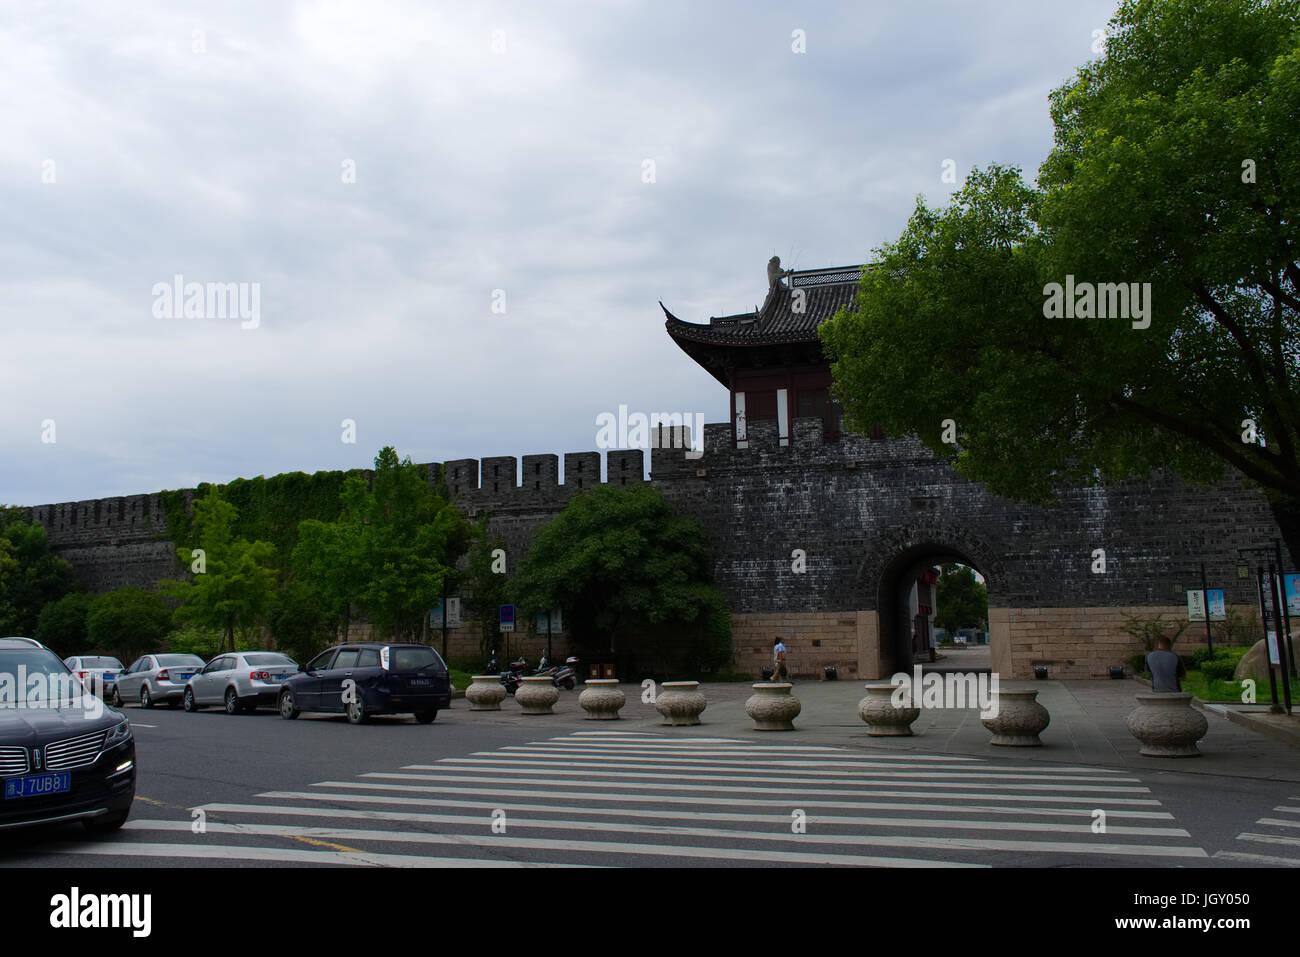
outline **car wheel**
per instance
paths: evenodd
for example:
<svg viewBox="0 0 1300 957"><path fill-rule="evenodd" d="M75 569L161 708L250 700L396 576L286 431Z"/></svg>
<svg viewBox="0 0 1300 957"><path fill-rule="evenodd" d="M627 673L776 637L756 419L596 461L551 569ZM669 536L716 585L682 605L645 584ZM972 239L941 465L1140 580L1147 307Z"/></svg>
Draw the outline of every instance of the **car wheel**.
<svg viewBox="0 0 1300 957"><path fill-rule="evenodd" d="M195 712L200 709L193 692L192 688L187 687L184 693L183 704L185 712Z"/></svg>
<svg viewBox="0 0 1300 957"><path fill-rule="evenodd" d="M145 709L151 709L153 706L153 702L147 683L141 688L140 702L140 706Z"/></svg>
<svg viewBox="0 0 1300 957"><path fill-rule="evenodd" d="M238 714L243 710L236 691L234 688L229 688L226 693L225 698L225 709L228 714Z"/></svg>
<svg viewBox="0 0 1300 957"><path fill-rule="evenodd" d="M130 812L130 808L110 814L84 820L83 824L86 830L93 834L106 834L120 829L126 821Z"/></svg>
<svg viewBox="0 0 1300 957"><path fill-rule="evenodd" d="M415 713L415 717L418 723L425 724L432 723L436 718L438 712L437 709L431 709L429 710Z"/></svg>
<svg viewBox="0 0 1300 957"><path fill-rule="evenodd" d="M123 701L119 690L115 687L112 693L111 705L115 708L119 709L123 707Z"/></svg>
<svg viewBox="0 0 1300 957"><path fill-rule="evenodd" d="M292 691L286 689L281 693L279 701L279 710L281 717L290 720L294 719L299 716L300 711L297 707Z"/></svg>
<svg viewBox="0 0 1300 957"><path fill-rule="evenodd" d="M349 703L346 710L348 721L353 724L360 724L365 722L367 717L365 710L363 701L358 697Z"/></svg>

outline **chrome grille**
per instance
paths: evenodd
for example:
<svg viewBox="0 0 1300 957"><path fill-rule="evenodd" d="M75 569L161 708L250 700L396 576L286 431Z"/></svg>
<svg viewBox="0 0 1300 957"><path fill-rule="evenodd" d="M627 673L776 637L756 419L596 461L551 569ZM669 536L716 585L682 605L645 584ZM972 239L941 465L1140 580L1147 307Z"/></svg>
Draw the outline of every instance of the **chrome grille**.
<svg viewBox="0 0 1300 957"><path fill-rule="evenodd" d="M28 769L27 749L20 747L2 747L0 751L0 775L11 775L25 773Z"/></svg>
<svg viewBox="0 0 1300 957"><path fill-rule="evenodd" d="M106 735L106 731L98 731L59 741L45 747L45 769L50 771L63 770L79 767L93 763L101 750Z"/></svg>

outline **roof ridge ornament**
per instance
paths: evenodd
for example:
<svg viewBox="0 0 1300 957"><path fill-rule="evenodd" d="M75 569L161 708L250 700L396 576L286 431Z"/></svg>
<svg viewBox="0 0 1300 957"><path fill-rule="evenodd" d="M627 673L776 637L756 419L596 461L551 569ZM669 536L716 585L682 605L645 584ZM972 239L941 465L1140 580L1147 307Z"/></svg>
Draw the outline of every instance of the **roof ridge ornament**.
<svg viewBox="0 0 1300 957"><path fill-rule="evenodd" d="M782 270L779 256L774 255L769 260L767 266L767 275L769 286L769 293L776 288L783 285L781 281L784 277L793 276L794 269Z"/></svg>

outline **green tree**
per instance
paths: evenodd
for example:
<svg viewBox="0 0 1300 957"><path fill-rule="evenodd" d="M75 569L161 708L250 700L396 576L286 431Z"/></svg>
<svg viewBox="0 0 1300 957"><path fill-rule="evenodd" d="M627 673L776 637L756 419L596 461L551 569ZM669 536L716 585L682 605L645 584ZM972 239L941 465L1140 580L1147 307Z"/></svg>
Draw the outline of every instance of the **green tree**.
<svg viewBox="0 0 1300 957"><path fill-rule="evenodd" d="M76 581L72 567L67 561L52 555L44 526L28 520L26 509L0 506L0 635L34 636L41 610L47 603L56 601L75 589Z"/></svg>
<svg viewBox="0 0 1300 957"><path fill-rule="evenodd" d="M236 630L245 641L252 628L265 620L270 611L275 593L275 570L270 566L275 550L269 542L233 538L232 530L238 517L235 507L224 501L215 487L210 487L206 496L194 501L193 528L197 547L177 549L181 561L194 575L189 581L171 581L162 583L167 594L180 603L174 615L178 623L220 630L225 637L226 651L234 651Z"/></svg>
<svg viewBox="0 0 1300 957"><path fill-rule="evenodd" d="M432 486L423 468L412 464L409 457L401 461L393 447L384 447L375 458L375 469L370 487L359 476L348 477L341 495L341 514L336 522L305 521L301 524L293 561L302 579L333 613L347 616L353 604L362 611L381 634L412 641L420 638L428 609L441 597L444 578L468 547L474 530L448 502L444 489Z"/></svg>
<svg viewBox="0 0 1300 957"><path fill-rule="evenodd" d="M47 603L41 610L33 637L63 657L83 654L95 650L89 643L87 617L95 596L91 594L73 592L56 601Z"/></svg>
<svg viewBox="0 0 1300 957"><path fill-rule="evenodd" d="M954 563L942 565L940 577L936 587L936 608L935 623L951 635L964 627L983 627L987 619L988 604L986 586L977 580L973 570L967 566Z"/></svg>
<svg viewBox="0 0 1300 957"><path fill-rule="evenodd" d="M557 608L562 610L571 635L581 651L631 651L657 673L707 672L726 664L731 658L730 617L722 596L711 584L711 560L703 529L697 520L677 515L659 490L646 486L600 486L573 496L563 512L537 531L509 591L529 615Z"/></svg>
<svg viewBox="0 0 1300 957"><path fill-rule="evenodd" d="M507 591L507 577L505 573L493 570L494 564L493 551L505 548L505 542L498 538L491 538L488 532L489 514L483 513L475 529L475 537L469 550L467 566L463 575L471 590L465 604L467 615L477 621L480 629L479 642L481 655L486 663L493 649L497 648L503 639L499 629L499 607L509 602Z"/></svg>
<svg viewBox="0 0 1300 957"><path fill-rule="evenodd" d="M1045 502L1061 483L1110 483L1167 469L1195 482L1216 479L1231 465L1270 493L1280 520L1300 514L1300 268L1297 264L1300 151L1300 4L1295 0L1125 0L1111 23L1104 55L1050 96L1056 143L1031 187L1016 170L996 165L973 172L945 210L933 210L920 200L905 232L866 270L856 305L824 325L823 336L851 426L861 431L878 424L897 434L912 433L964 473L1009 496ZM1047 318L1055 283L1063 286L1070 283L1137 283L1146 317L1130 302L1129 318ZM1291 553L1300 555L1300 527L1289 523ZM1118 288L1096 296L1120 307Z"/></svg>
<svg viewBox="0 0 1300 957"><path fill-rule="evenodd" d="M88 641L93 648L105 650L127 663L140 655L156 651L172 628L172 611L160 596L127 586L95 597L91 604L86 620Z"/></svg>
<svg viewBox="0 0 1300 957"><path fill-rule="evenodd" d="M306 662L330 645L335 636L334 630L336 619L320 603L311 589L301 582L292 579L281 592L270 621L270 630L277 648L300 662Z"/></svg>

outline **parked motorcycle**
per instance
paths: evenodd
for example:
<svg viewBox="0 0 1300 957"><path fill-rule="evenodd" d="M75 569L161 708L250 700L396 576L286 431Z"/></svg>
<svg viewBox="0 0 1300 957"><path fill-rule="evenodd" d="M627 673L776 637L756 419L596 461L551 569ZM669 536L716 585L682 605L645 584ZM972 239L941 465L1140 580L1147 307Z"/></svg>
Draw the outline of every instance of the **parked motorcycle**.
<svg viewBox="0 0 1300 957"><path fill-rule="evenodd" d="M533 676L543 676L550 677L554 685L569 690L573 690L576 682L576 666L579 660L575 657L569 657L563 666L550 666L544 653Z"/></svg>
<svg viewBox="0 0 1300 957"><path fill-rule="evenodd" d="M521 683L526 666L525 658L521 657L510 663L507 670L501 673L500 681L509 695L514 695Z"/></svg>

